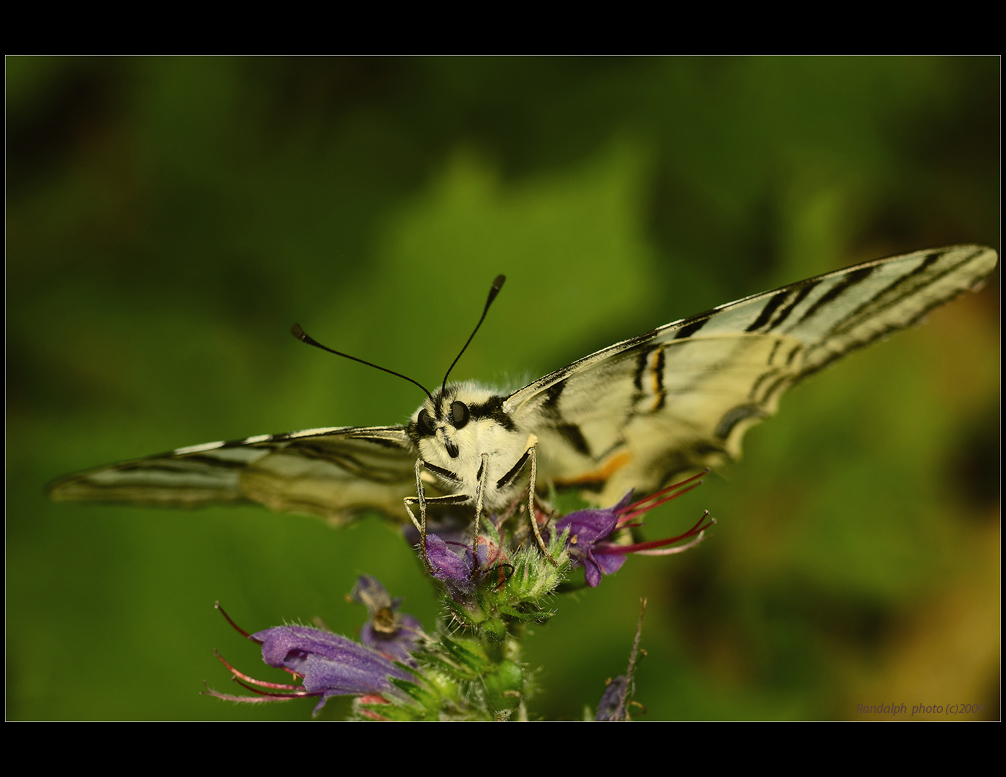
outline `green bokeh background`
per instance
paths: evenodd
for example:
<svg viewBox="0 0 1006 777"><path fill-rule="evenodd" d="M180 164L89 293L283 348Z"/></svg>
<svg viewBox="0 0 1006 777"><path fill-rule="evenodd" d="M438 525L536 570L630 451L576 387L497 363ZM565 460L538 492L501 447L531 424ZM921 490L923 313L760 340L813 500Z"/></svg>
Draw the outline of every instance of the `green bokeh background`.
<svg viewBox="0 0 1006 777"><path fill-rule="evenodd" d="M360 573L375 575L428 625L439 612L413 554L386 523L371 518L338 532L313 519L248 508L180 512L48 503L42 486L63 473L190 444L314 426L388 424L404 421L423 397L409 384L299 345L287 333L293 320L330 345L436 384L471 329L494 274L507 273L507 286L454 376L518 385L622 338L740 297L867 259L962 241L999 245L999 61L995 58L86 58L7 58L7 718L12 719L308 719L311 702L237 706L199 695L201 681L234 692L213 648L253 675L277 679L211 607L217 598L248 631L318 617L339 633L356 634L364 613L343 599ZM866 718L858 704L982 704L985 718L999 716L999 275L982 291L934 313L925 325L847 359L786 396L780 416L748 434L744 460L650 518L651 538L681 532L707 507L720 521L702 547L675 558L634 558L596 590L555 600L557 616L526 642L542 693L528 705L534 718L578 718L627 663L642 596L648 599L637 695L649 719ZM332 702L323 717L338 718L347 706Z"/></svg>

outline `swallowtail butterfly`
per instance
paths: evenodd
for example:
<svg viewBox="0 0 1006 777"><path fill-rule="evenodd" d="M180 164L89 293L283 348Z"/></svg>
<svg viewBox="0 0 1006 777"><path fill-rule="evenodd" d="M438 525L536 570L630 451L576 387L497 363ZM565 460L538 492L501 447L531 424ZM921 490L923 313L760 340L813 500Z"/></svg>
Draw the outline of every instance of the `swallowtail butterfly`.
<svg viewBox="0 0 1006 777"><path fill-rule="evenodd" d="M745 430L776 412L781 395L795 383L853 350L918 321L928 311L977 286L996 268L997 253L984 246L958 245L871 261L730 303L611 345L507 395L471 382L447 383L431 394L406 425L375 427L327 427L191 446L62 478L49 488L54 499L187 507L223 503L257 502L278 511L313 514L340 525L361 513L375 511L402 521L407 506L419 504L425 516L426 502L473 505L493 513L516 505L532 477L531 498L549 488L576 488L597 505L613 505L630 489L649 493L688 473L737 457Z"/></svg>

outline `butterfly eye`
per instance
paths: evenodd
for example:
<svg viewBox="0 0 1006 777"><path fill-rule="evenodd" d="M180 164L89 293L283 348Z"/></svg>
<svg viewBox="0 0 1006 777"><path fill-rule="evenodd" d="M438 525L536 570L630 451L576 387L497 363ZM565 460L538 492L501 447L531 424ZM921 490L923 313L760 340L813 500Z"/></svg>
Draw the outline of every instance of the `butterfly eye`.
<svg viewBox="0 0 1006 777"><path fill-rule="evenodd" d="M424 436L432 436L435 432L427 410L425 408L420 410L417 420L417 425L419 433Z"/></svg>
<svg viewBox="0 0 1006 777"><path fill-rule="evenodd" d="M468 423L470 415L467 405L460 401L454 401L451 406L451 419L453 426L457 429L463 428Z"/></svg>

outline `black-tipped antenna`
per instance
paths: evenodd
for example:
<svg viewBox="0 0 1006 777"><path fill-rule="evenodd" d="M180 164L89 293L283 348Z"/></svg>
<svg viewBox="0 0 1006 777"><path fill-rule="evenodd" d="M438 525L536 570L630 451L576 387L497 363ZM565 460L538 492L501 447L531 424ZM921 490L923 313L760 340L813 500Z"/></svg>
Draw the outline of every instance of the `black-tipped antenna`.
<svg viewBox="0 0 1006 777"><path fill-rule="evenodd" d="M363 364L407 380L423 390L432 402L433 400L431 393L421 384L417 381L402 374L347 354L329 348L321 344L309 336L298 323L294 323L291 329L293 336L302 342L328 352Z"/></svg>
<svg viewBox="0 0 1006 777"><path fill-rule="evenodd" d="M441 393L442 395L446 387L447 378L471 342L486 317L489 308L501 289L505 281L505 276L501 274L495 278L492 284L484 310L477 324L472 333L445 375L442 385Z"/></svg>

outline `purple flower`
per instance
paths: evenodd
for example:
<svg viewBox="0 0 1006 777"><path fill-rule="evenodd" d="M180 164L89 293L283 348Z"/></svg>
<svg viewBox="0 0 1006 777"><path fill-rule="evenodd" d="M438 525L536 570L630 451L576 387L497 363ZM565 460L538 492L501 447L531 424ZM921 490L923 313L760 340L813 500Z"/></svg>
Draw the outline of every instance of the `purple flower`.
<svg viewBox="0 0 1006 777"><path fill-rule="evenodd" d="M626 721L626 702L628 679L624 674L612 679L607 686L598 705L595 720L601 722Z"/></svg>
<svg viewBox="0 0 1006 777"><path fill-rule="evenodd" d="M701 480L681 490L681 487L701 477L702 473L635 502L630 503L633 494L631 490L615 505L609 508L577 510L557 520L554 528L559 534L569 528L568 550L574 565L583 563L587 585L597 588L604 574L612 574L620 569L628 554L653 555L668 555L682 552L701 541L705 530L715 522L714 518L704 525L708 512L687 532L672 538L626 545L617 543L614 536L622 529L640 525L632 521L650 510L701 485ZM675 548L664 547L691 537L696 537L691 543Z"/></svg>
<svg viewBox="0 0 1006 777"><path fill-rule="evenodd" d="M400 597L392 599L384 587L376 578L366 575L361 575L350 595L353 600L367 607L369 618L361 630L361 640L365 646L372 648L388 658L406 663L413 663L411 654L421 639L422 629L420 621L414 616L403 613L397 613L402 601Z"/></svg>
<svg viewBox="0 0 1006 777"><path fill-rule="evenodd" d="M473 570L472 555L471 548L459 543L445 541L435 534L429 534L426 538L426 553L431 576L447 585L452 591L467 592L472 588L471 578ZM456 552L451 546L457 548Z"/></svg>
<svg viewBox="0 0 1006 777"><path fill-rule="evenodd" d="M477 571L473 563L473 553L470 544L443 539L435 534L428 534L426 540L426 557L431 576L445 584L455 601L464 599L473 593L478 581L485 575L487 565L506 561L499 546L491 544L485 537L480 536L477 548L479 566Z"/></svg>
<svg viewBox="0 0 1006 777"><path fill-rule="evenodd" d="M633 677L639 651L639 647L642 631L642 625L646 607L646 599L642 599L641 604L641 610L633 646L630 657L627 673L610 680L599 703L595 720L612 722L629 720L628 708L633 694L635 685Z"/></svg>
<svg viewBox="0 0 1006 777"><path fill-rule="evenodd" d="M387 696L403 697L392 682L392 678L415 683L417 678L376 651L339 635L304 626L283 626L269 629L245 636L262 645L263 660L271 666L284 669L302 681L301 685L273 683L257 680L242 673L218 656L240 684L261 696L255 697L225 695L207 688L207 693L218 698L247 703L288 700L305 697L321 697L313 712L316 716L329 697L342 695L375 696L374 702L388 701ZM273 689L279 693L264 691L259 688Z"/></svg>

